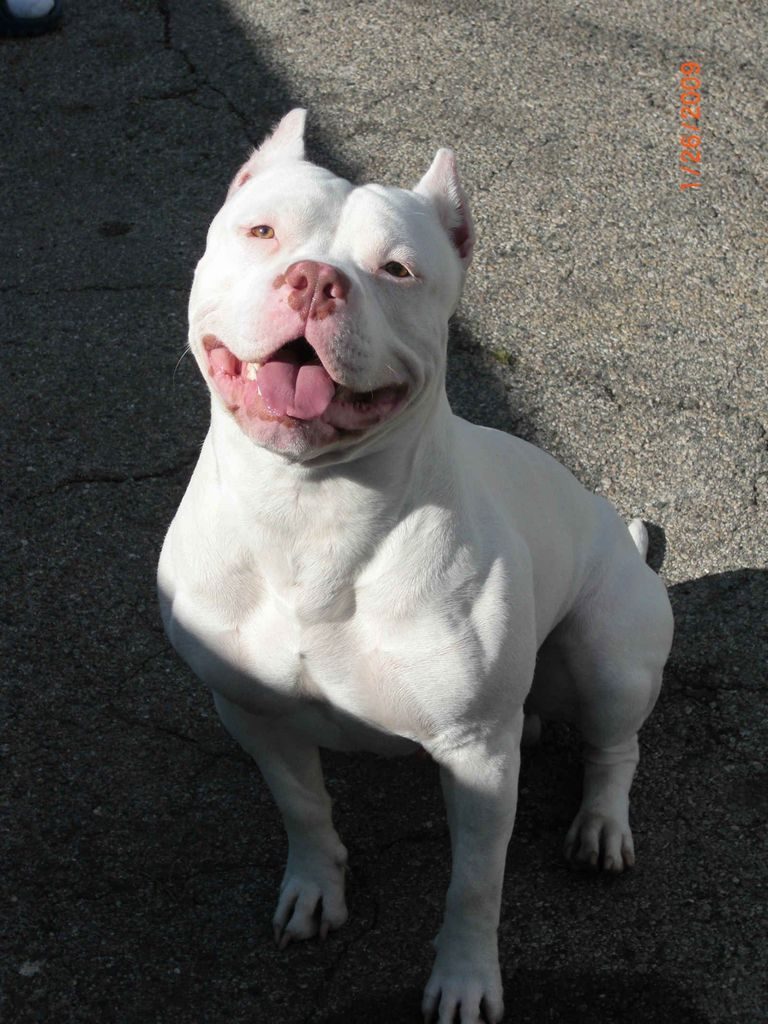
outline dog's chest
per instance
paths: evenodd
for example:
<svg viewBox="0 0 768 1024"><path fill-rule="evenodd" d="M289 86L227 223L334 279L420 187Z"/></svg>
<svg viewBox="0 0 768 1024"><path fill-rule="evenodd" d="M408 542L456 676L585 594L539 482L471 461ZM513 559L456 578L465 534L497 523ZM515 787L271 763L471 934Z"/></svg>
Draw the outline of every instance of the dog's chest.
<svg viewBox="0 0 768 1024"><path fill-rule="evenodd" d="M228 698L257 713L287 715L324 745L342 748L364 747L388 752L380 736L397 736L417 743L439 726L434 716L453 699L462 704L464 681L476 680L492 650L477 620L483 598L467 586L465 565L449 569L437 594L427 587L415 601L410 600L419 588L405 564L366 574L352 571L343 553L330 551L298 556L272 543L251 555L218 560L217 572L202 572L177 580L169 631L175 646L203 681ZM451 695L447 680L456 688Z"/></svg>
<svg viewBox="0 0 768 1024"><path fill-rule="evenodd" d="M190 622L180 639L178 629L173 641L201 679L218 692L255 713L287 717L326 746L341 748L372 747L387 752L370 730L404 736L413 734L416 715L407 710L409 681L404 654L406 648L356 607L356 596L353 587L338 587L328 592L323 600L304 583L288 589L275 590L263 581L258 601L243 603L237 614L214 630L202 603L196 608L188 601L177 602L178 621Z"/></svg>

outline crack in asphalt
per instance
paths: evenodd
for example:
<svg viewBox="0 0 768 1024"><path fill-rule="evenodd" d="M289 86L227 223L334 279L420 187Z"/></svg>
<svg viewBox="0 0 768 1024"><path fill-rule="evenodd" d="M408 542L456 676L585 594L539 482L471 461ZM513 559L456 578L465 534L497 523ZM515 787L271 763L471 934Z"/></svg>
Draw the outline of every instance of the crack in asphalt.
<svg viewBox="0 0 768 1024"><path fill-rule="evenodd" d="M380 905L375 896L371 896L372 906L372 911L370 919L355 935L339 939L340 948L334 960L324 969L322 979L312 997L312 1003L307 1014L301 1024L312 1024L313 1019L327 1007L327 998L329 990L348 955L352 948L375 929L378 923Z"/></svg>
<svg viewBox="0 0 768 1024"><path fill-rule="evenodd" d="M112 285L104 284L87 284L74 287L35 289L26 288L22 285L8 285L0 286L0 294L10 293L27 296L49 296L53 294L62 294L99 293L104 292L121 294L139 291L154 290L187 293L188 285L175 285L164 283L153 282L147 283Z"/></svg>
<svg viewBox="0 0 768 1024"><path fill-rule="evenodd" d="M250 768L252 763L245 754L241 755L236 751L212 749L193 736L173 727L160 724L149 719L136 718L123 712L113 702L104 706L112 719L126 726L171 737L193 747L209 760L197 771L202 772L209 768L212 761L229 760ZM164 650L145 660L127 679L138 673L144 665L155 658L163 656L168 652Z"/></svg>
<svg viewBox="0 0 768 1024"><path fill-rule="evenodd" d="M173 33L172 15L169 0L157 0L158 11L163 21L163 42L164 48L177 54L183 59L191 75L195 78L197 86L184 95L192 95L205 86L222 98L230 111L238 121L247 139L253 146L257 148L258 142L251 132L249 119L245 112L240 109L225 90L214 83L202 73L185 48L174 42Z"/></svg>
<svg viewBox="0 0 768 1024"><path fill-rule="evenodd" d="M49 488L35 492L20 499L26 502L54 495L67 488L95 484L109 484L120 485L144 482L150 480L170 478L186 470L195 463L200 453L196 448L193 453L186 453L181 460L170 465L149 470L123 473L105 469L93 468L61 478Z"/></svg>

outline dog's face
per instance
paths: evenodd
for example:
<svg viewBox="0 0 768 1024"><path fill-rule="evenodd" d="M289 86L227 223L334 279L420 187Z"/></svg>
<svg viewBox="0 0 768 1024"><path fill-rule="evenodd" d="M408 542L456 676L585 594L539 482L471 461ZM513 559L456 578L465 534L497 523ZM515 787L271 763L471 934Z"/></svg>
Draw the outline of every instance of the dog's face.
<svg viewBox="0 0 768 1024"><path fill-rule="evenodd" d="M253 442L299 461L333 448L347 448L401 416L444 374L448 318L457 305L475 237L451 152L442 149L415 191L372 185L358 187L303 159L304 111L293 110L235 177L225 203L210 226L205 254L198 265L190 301L190 346L215 397Z"/></svg>

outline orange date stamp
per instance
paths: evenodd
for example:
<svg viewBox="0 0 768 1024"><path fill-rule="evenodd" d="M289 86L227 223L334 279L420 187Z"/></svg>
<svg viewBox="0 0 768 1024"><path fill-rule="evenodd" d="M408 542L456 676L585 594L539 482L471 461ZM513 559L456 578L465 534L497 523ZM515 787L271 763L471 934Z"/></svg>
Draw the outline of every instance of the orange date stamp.
<svg viewBox="0 0 768 1024"><path fill-rule="evenodd" d="M680 170L683 175L690 176L680 181L680 190L701 187L701 80L701 64L689 60L680 65L680 95L681 137Z"/></svg>

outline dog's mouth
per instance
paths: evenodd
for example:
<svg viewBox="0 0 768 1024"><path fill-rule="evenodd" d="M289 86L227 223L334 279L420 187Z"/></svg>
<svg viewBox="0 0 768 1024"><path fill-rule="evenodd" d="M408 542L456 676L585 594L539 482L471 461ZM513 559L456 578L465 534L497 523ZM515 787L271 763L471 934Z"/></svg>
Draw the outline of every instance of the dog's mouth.
<svg viewBox="0 0 768 1024"><path fill-rule="evenodd" d="M367 391L354 391L334 380L307 339L302 336L288 342L262 362L239 360L216 336L208 335L203 340L209 377L231 412L250 419L277 420L288 426L298 426L302 423L318 421L344 431L360 431L390 417L403 403L407 392L407 384L390 385Z"/></svg>

